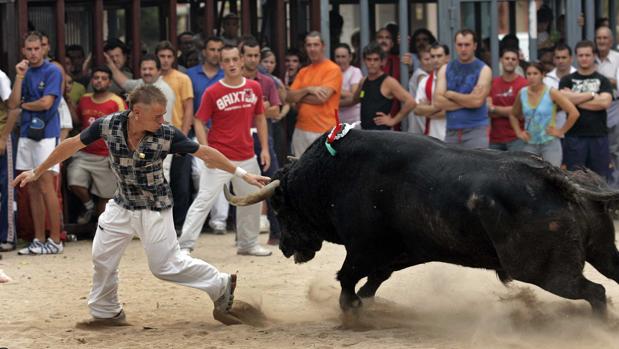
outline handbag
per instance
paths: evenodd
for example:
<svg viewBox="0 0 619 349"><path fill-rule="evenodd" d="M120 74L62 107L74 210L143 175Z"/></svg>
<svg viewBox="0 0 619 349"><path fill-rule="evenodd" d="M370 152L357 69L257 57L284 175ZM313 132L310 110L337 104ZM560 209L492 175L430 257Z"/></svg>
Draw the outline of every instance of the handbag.
<svg viewBox="0 0 619 349"><path fill-rule="evenodd" d="M30 123L29 127L27 131L27 137L32 140L39 141L44 138L45 133L45 129L46 123L41 118L34 116L33 116Z"/></svg>

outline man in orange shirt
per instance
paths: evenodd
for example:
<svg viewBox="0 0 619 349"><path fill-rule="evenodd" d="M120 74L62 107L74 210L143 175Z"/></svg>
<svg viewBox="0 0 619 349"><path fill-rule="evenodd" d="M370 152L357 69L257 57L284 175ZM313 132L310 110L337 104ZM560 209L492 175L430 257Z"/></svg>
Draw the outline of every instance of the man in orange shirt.
<svg viewBox="0 0 619 349"><path fill-rule="evenodd" d="M325 57L325 45L320 33L312 30L305 38L305 47L311 64L300 70L291 86L287 96L287 103L297 103L298 115L292 139L292 151L295 156L300 157L313 141L336 125L337 121L336 114L339 107L340 95L340 90L342 83L342 74L338 65Z"/></svg>

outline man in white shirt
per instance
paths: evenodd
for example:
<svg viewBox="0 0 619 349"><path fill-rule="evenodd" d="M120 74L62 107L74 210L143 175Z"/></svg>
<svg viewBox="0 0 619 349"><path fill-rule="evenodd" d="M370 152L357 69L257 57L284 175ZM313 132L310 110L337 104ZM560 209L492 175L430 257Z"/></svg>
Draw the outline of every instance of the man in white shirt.
<svg viewBox="0 0 619 349"><path fill-rule="evenodd" d="M176 96L174 92L169 85L165 82L161 76L161 65L158 57L152 54L147 54L143 56L140 62L140 67L141 79L129 79L114 63L111 58L105 52L104 54L108 66L112 72L114 81L122 88L126 91L129 92L143 85L149 85L151 84L159 88L165 96L167 101L166 108L166 112L164 118L167 123L171 123Z"/></svg>
<svg viewBox="0 0 619 349"><path fill-rule="evenodd" d="M597 72L609 79L613 88L613 100L607 112L608 117L607 121L611 162L613 167L610 177L610 184L615 187L619 188L619 172L618 168L619 164L619 101L617 98L617 83L619 71L619 52L610 49L614 43L612 32L607 26L603 26L596 29L595 41L597 53L595 57L595 61L597 66Z"/></svg>
<svg viewBox="0 0 619 349"><path fill-rule="evenodd" d="M415 98L416 98L417 105L414 111L417 116L423 120L424 125L422 133L441 140L445 140L446 126L445 111L437 108L432 104L434 91L436 86L436 75L438 70L450 61L449 47L444 44L436 43L430 47L430 54L434 70L431 74L423 78L418 85ZM431 89L431 95L427 93L428 89Z"/></svg>
<svg viewBox="0 0 619 349"><path fill-rule="evenodd" d="M550 88L558 89L561 78L576 71L577 69L571 65L572 59L572 51L568 45L560 44L554 48L554 62L555 68L544 77L544 84ZM566 118L566 113L562 110L556 112L556 127L559 128L564 125Z"/></svg>

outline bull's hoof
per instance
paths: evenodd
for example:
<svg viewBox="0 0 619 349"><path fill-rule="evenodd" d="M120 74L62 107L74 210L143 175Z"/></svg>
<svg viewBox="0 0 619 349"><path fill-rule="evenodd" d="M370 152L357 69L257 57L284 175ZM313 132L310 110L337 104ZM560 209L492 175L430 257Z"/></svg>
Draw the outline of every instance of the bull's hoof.
<svg viewBox="0 0 619 349"><path fill-rule="evenodd" d="M342 294L340 297L340 306L343 311L346 312L346 311L355 310L361 307L363 303L362 302L360 298L356 295L349 296L349 295Z"/></svg>

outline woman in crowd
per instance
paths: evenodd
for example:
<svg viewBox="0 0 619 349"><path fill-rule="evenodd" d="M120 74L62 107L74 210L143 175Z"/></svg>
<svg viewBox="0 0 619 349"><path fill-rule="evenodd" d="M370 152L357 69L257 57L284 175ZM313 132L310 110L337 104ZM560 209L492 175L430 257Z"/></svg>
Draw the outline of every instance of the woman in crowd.
<svg viewBox="0 0 619 349"><path fill-rule="evenodd" d="M560 140L574 124L579 116L579 112L573 104L556 89L547 87L543 82L544 74L544 66L537 62L529 65L526 70L527 86L521 89L519 95L516 99L510 115L510 123L518 138L526 143L522 150L539 155L545 160L556 166L560 166L562 161L562 149ZM558 106L567 113L567 119L564 125L559 129L555 128L556 122L555 115Z"/></svg>
<svg viewBox="0 0 619 349"><path fill-rule="evenodd" d="M352 59L352 52L350 46L344 43L341 43L335 47L335 61L341 69L343 75L341 96L340 101L340 109L339 118L341 122L353 124L354 123L360 121L360 105L358 104L351 106L354 92L357 88L363 76L360 69L351 65Z"/></svg>

